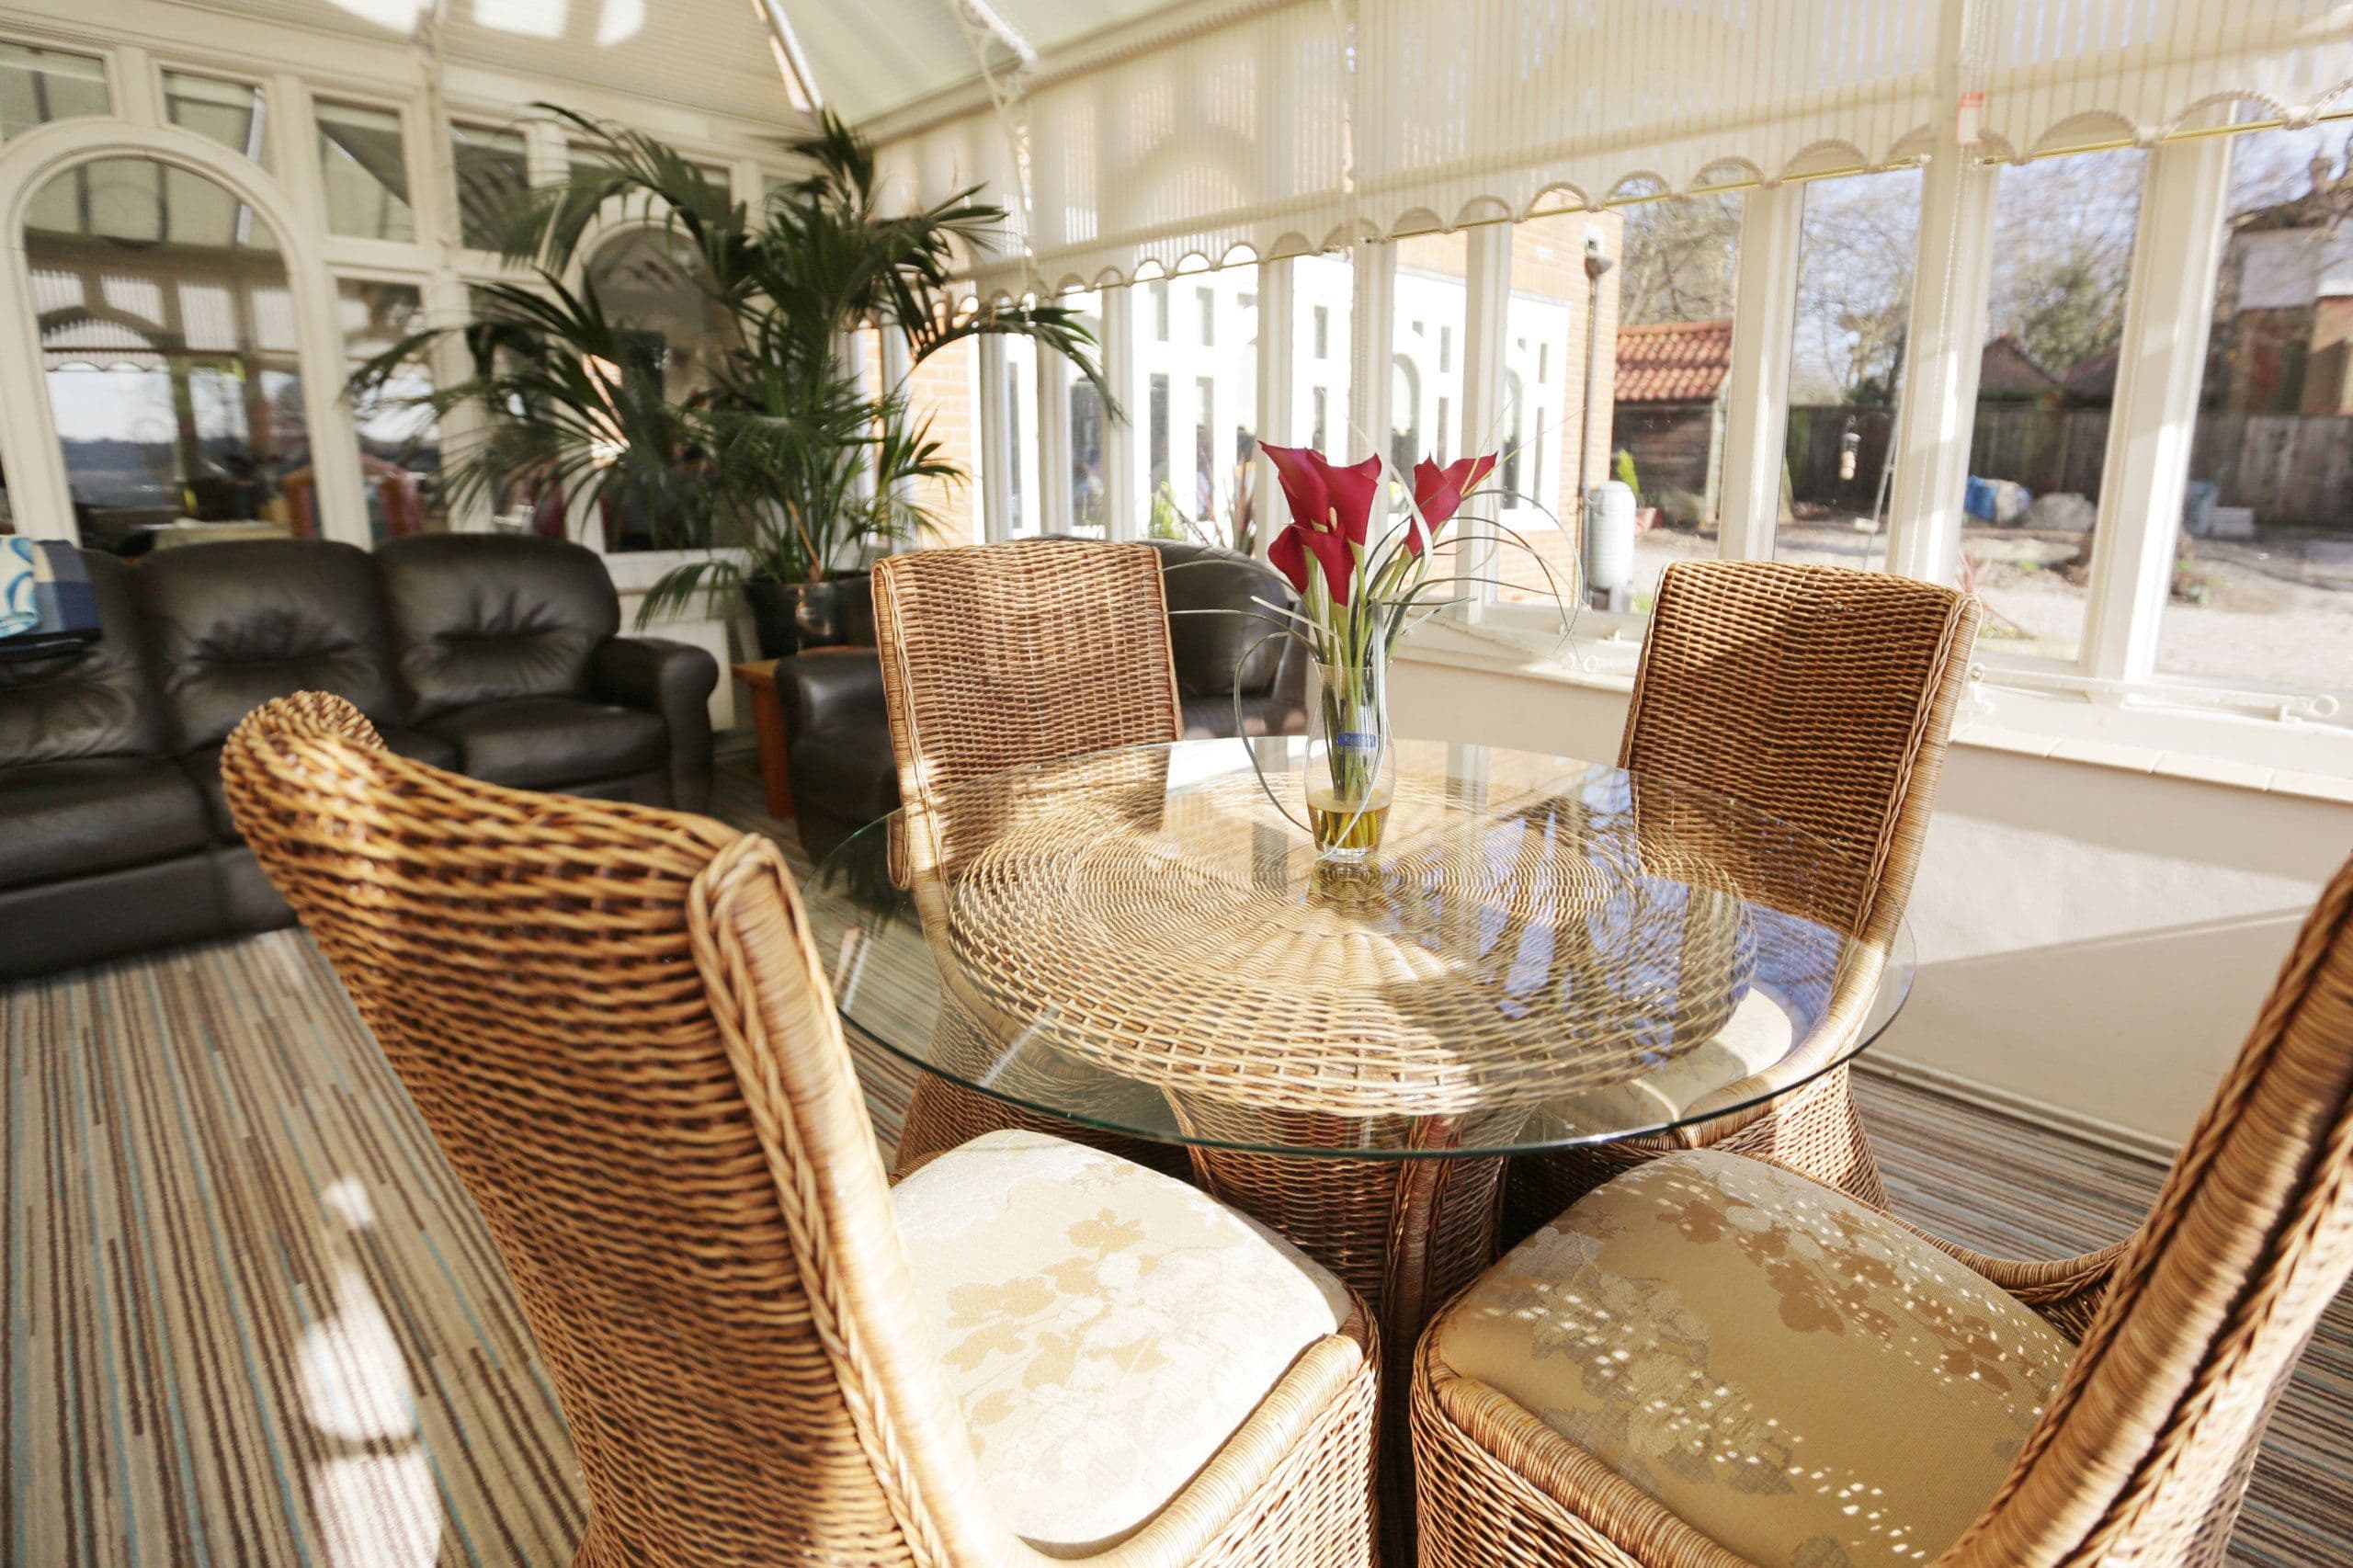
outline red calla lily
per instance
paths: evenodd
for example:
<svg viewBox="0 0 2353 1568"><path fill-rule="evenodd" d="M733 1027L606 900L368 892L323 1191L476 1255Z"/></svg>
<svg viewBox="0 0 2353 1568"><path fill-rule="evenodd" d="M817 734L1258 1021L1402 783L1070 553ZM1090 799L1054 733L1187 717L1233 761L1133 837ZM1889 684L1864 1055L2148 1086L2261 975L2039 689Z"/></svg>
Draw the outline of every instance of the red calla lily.
<svg viewBox="0 0 2353 1568"><path fill-rule="evenodd" d="M1270 544L1267 560L1303 595L1308 591L1310 556L1321 569L1334 604L1347 604L1355 566L1352 548L1367 540L1372 506L1380 488L1381 466L1377 456L1350 466L1336 465L1313 449L1259 444L1275 466L1294 520Z"/></svg>
<svg viewBox="0 0 2353 1568"><path fill-rule="evenodd" d="M1482 483L1496 463L1497 458L1492 454L1477 458L1460 460L1442 468L1426 457L1417 462L1414 471L1415 506L1428 536L1434 540L1445 524L1452 518L1466 494ZM1405 547L1416 557L1422 553L1423 540L1419 532L1409 532Z"/></svg>

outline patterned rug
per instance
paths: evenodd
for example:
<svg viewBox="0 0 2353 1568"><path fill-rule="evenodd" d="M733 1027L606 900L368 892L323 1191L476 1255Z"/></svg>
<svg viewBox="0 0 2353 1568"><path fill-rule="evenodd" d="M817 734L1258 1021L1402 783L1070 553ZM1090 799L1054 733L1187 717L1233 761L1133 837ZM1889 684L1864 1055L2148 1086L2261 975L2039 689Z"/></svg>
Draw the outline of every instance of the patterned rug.
<svg viewBox="0 0 2353 1568"><path fill-rule="evenodd" d="M303 936L283 931L0 990L6 1125L0 1247L9 1322L0 1365L6 1403L0 1445L0 1556L21 1564L298 1564L329 1568L567 1564L582 1517L565 1429L487 1235L332 976ZM1971 1244L2023 1256L2075 1249L2125 1234L2162 1176L2143 1163L1884 1079L1865 1077L1859 1088L1900 1210ZM2277 1415L2234 1548L2236 1562L2316 1567L2353 1562L2353 1310L2334 1308ZM895 1134L909 1083L896 1064L860 1060L881 1139ZM758 814L756 783L738 767L723 775L720 813L794 845L790 831Z"/></svg>

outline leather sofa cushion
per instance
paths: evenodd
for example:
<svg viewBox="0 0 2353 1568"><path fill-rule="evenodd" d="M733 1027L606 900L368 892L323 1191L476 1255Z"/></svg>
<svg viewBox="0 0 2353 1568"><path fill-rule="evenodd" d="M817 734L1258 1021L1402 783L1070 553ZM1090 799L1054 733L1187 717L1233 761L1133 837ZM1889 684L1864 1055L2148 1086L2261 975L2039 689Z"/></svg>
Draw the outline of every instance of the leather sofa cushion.
<svg viewBox="0 0 2353 1568"><path fill-rule="evenodd" d="M421 722L476 704L510 699L585 696L592 651L620 629L619 600L602 561L581 545L530 537L424 535L387 542L376 554L390 615L399 677L407 696L410 719Z"/></svg>
<svg viewBox="0 0 2353 1568"><path fill-rule="evenodd" d="M666 730L660 717L631 709L564 697L536 697L483 703L438 717L424 727L427 733L456 745L459 771L485 781L524 788L551 788L664 768L669 760Z"/></svg>
<svg viewBox="0 0 2353 1568"><path fill-rule="evenodd" d="M202 850L211 839L199 793L172 759L157 757L105 757L63 760L0 770L0 888L74 878Z"/></svg>
<svg viewBox="0 0 2353 1568"><path fill-rule="evenodd" d="M219 838L234 840L239 837L226 801L219 767L222 743L199 748L177 759L180 767L202 798L210 831ZM456 769L459 755L456 744L438 736L397 725L378 724L378 732L389 749L398 754L444 769Z"/></svg>
<svg viewBox="0 0 2353 1568"><path fill-rule="evenodd" d="M162 716L146 675L146 639L136 610L130 568L111 555L85 551L103 634L85 648L36 659L0 660L0 769L78 758L155 754L163 750Z"/></svg>
<svg viewBox="0 0 2353 1568"><path fill-rule="evenodd" d="M136 568L140 600L151 633L155 671L183 752L218 743L253 709L274 698L303 690L324 690L345 698L379 723L397 716L390 653L376 577L366 551L336 542L290 540L228 541L158 552Z"/></svg>
<svg viewBox="0 0 2353 1568"><path fill-rule="evenodd" d="M1285 644L1279 637L1252 648L1285 625L1274 613L1252 603L1256 597L1279 604L1289 599L1289 586L1270 570L1239 552L1188 542L1154 541L1162 555L1172 655L1180 692L1186 696L1221 696L1230 699L1238 669L1245 693L1262 691L1274 681ZM1177 613L1211 609L1234 613Z"/></svg>

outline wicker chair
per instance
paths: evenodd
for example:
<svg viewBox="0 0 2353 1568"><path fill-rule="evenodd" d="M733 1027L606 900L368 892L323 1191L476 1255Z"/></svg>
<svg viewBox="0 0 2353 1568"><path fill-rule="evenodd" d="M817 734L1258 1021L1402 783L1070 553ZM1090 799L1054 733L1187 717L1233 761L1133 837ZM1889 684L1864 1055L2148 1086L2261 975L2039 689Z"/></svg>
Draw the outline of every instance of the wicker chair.
<svg viewBox="0 0 2353 1568"><path fill-rule="evenodd" d="M1019 767L1120 747L1176 741L1184 733L1159 556L1150 546L1051 539L905 553L878 562L873 582L877 636L902 801L917 809L962 782ZM1171 1171L1184 1167L1182 1152L1033 1113L935 1077L926 1077L914 1091L899 1146L897 1169L902 1176L984 1131L1010 1128L1047 1131Z"/></svg>
<svg viewBox="0 0 2353 1568"><path fill-rule="evenodd" d="M1852 853L1846 866L1796 883L1750 891L1856 937L1884 942L1895 933L1909 896L1978 622L1977 601L1949 589L1892 574L1770 562L1691 561L1668 566L1654 608L1620 757L1620 767L1731 797ZM1779 1099L1663 1135L1515 1160L1509 1177L1506 1237L1516 1239L1619 1171L1678 1148L1714 1147L1771 1158L1882 1207L1885 1195L1841 1066ZM1824 1037L1813 1049L1835 1055L1842 1042Z"/></svg>
<svg viewBox="0 0 2353 1568"><path fill-rule="evenodd" d="M365 720L340 699L307 693L257 710L230 737L222 767L237 824L337 971L491 1227L564 1408L590 1502L576 1563L599 1568L767 1563L1039 1565L1080 1555L1108 1567L1369 1563L1374 1362L1365 1312L1336 1282L1188 1187L1073 1145L1016 1133L941 1158L930 1213L886 1183L796 891L773 844L668 811L511 790L438 771L384 751ZM1176 1248L1120 1207L1140 1190L1226 1251L1317 1301L1327 1328L1276 1354L1146 1515L1080 1546L1007 1523L1007 1496L1028 1475L1129 1440L1149 1468L1168 1466L1169 1426L1255 1351L1192 1358L1181 1391L1097 1426L1096 1402L1133 1398L1136 1345L1120 1339L1117 1373L1086 1361L1090 1335L1138 1288L1069 1264L1085 1279L1033 1278L998 1256L1002 1233L1041 1200L1106 1232L1092 1246ZM991 1459L973 1365L991 1378L989 1400L1034 1408L1055 1386L995 1359L1022 1293L1058 1292L1082 1358L1060 1394L1063 1439ZM989 1173L1042 1153L1087 1169L1065 1199L1035 1185L995 1190L995 1209L943 1278L937 1227L990 1195ZM935 1304L941 1292L983 1300L964 1325ZM1198 1293L1161 1307L1189 1314Z"/></svg>
<svg viewBox="0 0 2353 1568"><path fill-rule="evenodd" d="M2347 862L2307 922L2244 1049L2181 1153L2150 1216L2131 1242L2066 1262L1998 1262L1881 1219L1881 1263L1930 1248L1969 1266L1968 1284L1997 1286L2049 1324L2061 1355L2010 1460L1965 1448L1960 1434L1927 1425L1893 1445L1929 1458L1938 1482L1951 1483L1947 1465L1978 1468L1981 1489L1962 1495L1945 1539L1915 1540L1913 1560L1966 1568L2022 1568L2098 1563L2222 1564L2268 1415L2322 1313L2353 1268L2353 864ZM1728 1551L1513 1400L1460 1372L1456 1324L1490 1309L1483 1279L1427 1335L1417 1354L1413 1412L1427 1565L1543 1564L1727 1568L1756 1559ZM1599 1189L1529 1244L1539 1248L1586 1211L1679 1162L1662 1162ZM1749 1359L1790 1352L1808 1336L1751 1323L1743 1332L1763 1336ZM1687 1332L1729 1301L1686 1289L1676 1301ZM1813 1207L1846 1201L1775 1166L1723 1160L1814 1194ZM1868 1356L1864 1334L1849 1333L1838 1353L1851 1363ZM1719 1365L1705 1375L1720 1403L1729 1378ZM1837 1378L1834 1397L1859 1406L1852 1382ZM1818 1427L1810 1436L1817 1457L1835 1436Z"/></svg>

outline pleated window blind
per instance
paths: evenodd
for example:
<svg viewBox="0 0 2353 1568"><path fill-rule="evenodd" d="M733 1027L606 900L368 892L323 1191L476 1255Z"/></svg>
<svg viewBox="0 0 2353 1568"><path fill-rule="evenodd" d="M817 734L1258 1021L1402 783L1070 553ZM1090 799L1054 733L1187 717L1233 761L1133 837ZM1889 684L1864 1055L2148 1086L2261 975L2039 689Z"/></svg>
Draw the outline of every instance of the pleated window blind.
<svg viewBox="0 0 2353 1568"><path fill-rule="evenodd" d="M1127 44L1047 57L1013 92L1005 109L922 132L885 151L892 167L927 194L983 179L1027 221L1015 250L982 270L995 292L1049 290L1131 279L1140 270L1291 254L1344 243L1648 194L1881 165L1927 153L1943 126L1968 124L1989 158L2161 138L2188 130L2267 118L2297 122L2353 106L2353 18L2329 0L1242 0L1180 29L1140 28Z"/></svg>

